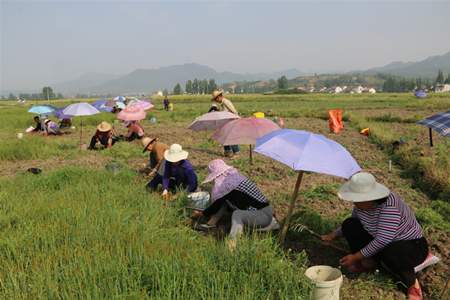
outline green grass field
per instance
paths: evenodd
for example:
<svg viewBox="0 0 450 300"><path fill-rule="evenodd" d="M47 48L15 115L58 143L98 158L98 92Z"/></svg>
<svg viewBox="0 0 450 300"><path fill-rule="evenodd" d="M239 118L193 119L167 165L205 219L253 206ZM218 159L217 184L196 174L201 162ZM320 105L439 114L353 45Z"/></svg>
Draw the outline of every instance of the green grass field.
<svg viewBox="0 0 450 300"><path fill-rule="evenodd" d="M276 235L251 235L240 241L237 251L230 252L223 241L190 230L183 207L186 195L181 195L165 207L158 193L150 194L145 189L146 180L136 172L148 160L139 143L118 143L111 150L95 151L79 151L79 118L74 119L75 130L62 136L46 137L26 134L22 140L15 137L32 123L32 114L26 112L29 107L6 101L0 103L0 260L0 298L11 299L84 298L176 299L308 299L311 287L303 273L309 265L324 264L336 266L342 254L323 244L306 232L294 229L289 232L285 249L278 245ZM421 101L408 94L341 95L229 95L241 114L249 115L257 111L265 112L268 117L276 116L286 118L286 127L308 130L326 135L344 145L358 161L363 169L373 173L379 180L400 193L415 211L433 250L444 262L419 274L427 299L440 299L448 274L450 223L449 140L435 134L435 148L428 147L428 129L415 124L416 120L450 108L450 95L440 94ZM190 159L203 181L208 161L221 156L221 146L209 139L210 134L190 132L187 128L190 122L209 108L209 96L178 96L173 98L174 112L162 111L161 99L154 99L156 107L143 122L147 135L159 137L165 143L181 143L190 153ZM317 232L324 233L333 228L349 214L351 207L337 199L336 192L343 180L319 174L306 174L294 218L294 224L305 224ZM283 218L295 181L295 173L284 166L256 154L254 167L249 166L247 153L243 147L241 157L227 161L256 181L275 206L278 219ZM403 294L396 289L394 280L382 272L357 276L346 274L341 299L402 299ZM84 143L88 142L98 123L104 119L113 123L118 132L126 132L111 113L83 118ZM345 129L340 135L329 134L327 110L341 107L344 111ZM104 166L113 161L123 167L118 173L109 172ZM401 138L407 142L396 151L392 150L391 143ZM357 132L364 127L371 127L371 135L368 139ZM38 176L25 171L31 167L39 167L44 171ZM76 100L54 101L58 107ZM149 122L150 115L157 118L156 125ZM388 160L393 162L392 172L388 170Z"/></svg>

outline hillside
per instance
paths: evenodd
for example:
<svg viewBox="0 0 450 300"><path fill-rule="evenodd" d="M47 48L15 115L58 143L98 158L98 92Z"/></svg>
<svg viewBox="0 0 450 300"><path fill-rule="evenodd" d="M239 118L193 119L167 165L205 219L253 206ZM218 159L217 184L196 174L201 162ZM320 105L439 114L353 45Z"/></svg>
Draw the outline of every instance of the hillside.
<svg viewBox="0 0 450 300"><path fill-rule="evenodd" d="M417 62L394 62L384 66L370 69L364 72L367 73L373 74L378 73L383 73L407 77L435 78L437 74L439 69L446 73L450 73L450 52L442 55L435 56L431 56L421 61Z"/></svg>
<svg viewBox="0 0 450 300"><path fill-rule="evenodd" d="M94 80L82 78L75 80L55 85L57 90L63 92L104 93L133 93L148 92L163 89L172 89L178 82L184 87L185 82L193 78L204 79L215 79L218 84L236 81L261 80L279 77L284 74L290 78L293 78L302 74L299 70L293 69L271 73L241 74L230 72L218 72L210 67L193 63L188 64L177 65L152 69L138 69L128 74L121 76L116 76L100 82Z"/></svg>

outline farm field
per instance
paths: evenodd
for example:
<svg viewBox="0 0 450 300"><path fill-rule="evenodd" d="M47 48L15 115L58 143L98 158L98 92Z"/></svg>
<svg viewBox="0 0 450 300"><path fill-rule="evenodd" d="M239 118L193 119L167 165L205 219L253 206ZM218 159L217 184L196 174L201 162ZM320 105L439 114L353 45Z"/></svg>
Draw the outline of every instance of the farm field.
<svg viewBox="0 0 450 300"><path fill-rule="evenodd" d="M352 206L337 199L336 192L343 180L335 177L311 173L305 175L292 224L284 249L278 245L276 235L252 235L240 241L237 251L231 253L221 239L203 235L189 228L183 205L187 196L182 194L165 206L159 194L145 191L146 179L136 172L148 159L139 142L115 144L110 150L94 151L79 151L79 118L74 119L76 130L58 137L45 137L25 134L24 139L17 139L15 135L32 124L32 114L26 112L31 103L21 107L14 102L1 101L0 106L0 271L0 298L17 299L77 298L226 299L308 299L311 287L303 273L311 265L325 264L337 267L343 254L329 247L295 225L303 224L322 235L333 229L350 214ZM450 238L450 141L434 132L434 148L428 146L428 129L414 122L427 116L450 109L450 94L434 94L422 101L409 94L341 95L310 94L306 95L251 95L228 95L242 115L248 116L257 111L265 112L267 117L283 117L287 128L301 129L323 134L346 147L365 171L373 173L379 181L398 192L414 210L434 253L442 259L441 263L422 272L420 278L426 299L450 298L449 291L442 293L449 274ZM211 133L195 133L186 128L195 117L208 111L210 96L173 96L174 112L162 111L162 99L152 99L156 107L143 122L147 135L158 137L167 144L180 143L190 154L189 158L202 181L206 177L208 161L222 156L222 147L210 139ZM226 161L254 180L273 203L279 221L284 217L297 175L287 167L258 154L254 154L254 166L249 166L247 149L243 147L240 156ZM345 277L340 299L404 299L404 294L397 289L395 281L383 271L355 276L344 271ZM111 122L119 133L125 133L124 129L110 112L83 118L84 143L88 143L96 125L103 120ZM336 108L344 109L345 128L338 136L329 132L327 110ZM110 172L104 167L112 162L121 167L119 172ZM42 174L34 175L25 171L31 167L42 168ZM359 129L370 127L371 134L368 138L359 134ZM51 101L58 107L77 100ZM392 145L394 141L403 141L397 150ZM156 125L149 122L150 116L157 119ZM389 159L393 168L389 172ZM345 248L343 241L337 244Z"/></svg>

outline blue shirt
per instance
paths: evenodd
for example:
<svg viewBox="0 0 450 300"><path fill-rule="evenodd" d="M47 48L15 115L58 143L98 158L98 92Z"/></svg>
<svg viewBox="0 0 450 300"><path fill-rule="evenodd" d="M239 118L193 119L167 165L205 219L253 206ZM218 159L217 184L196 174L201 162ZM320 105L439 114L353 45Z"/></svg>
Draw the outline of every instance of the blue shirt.
<svg viewBox="0 0 450 300"><path fill-rule="evenodd" d="M170 162L166 161L164 173L162 183L164 189L169 189L169 183L171 178L174 179L177 186L182 185L186 186L188 192L194 192L197 188L198 183L197 182L197 176L193 167L188 160L182 160L178 166Z"/></svg>

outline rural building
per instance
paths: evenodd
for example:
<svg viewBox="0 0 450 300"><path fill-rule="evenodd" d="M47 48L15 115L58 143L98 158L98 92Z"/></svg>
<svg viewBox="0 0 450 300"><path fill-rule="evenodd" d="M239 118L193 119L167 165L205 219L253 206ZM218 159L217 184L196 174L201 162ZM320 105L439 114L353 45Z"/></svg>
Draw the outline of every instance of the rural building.
<svg viewBox="0 0 450 300"><path fill-rule="evenodd" d="M357 94L361 94L363 92L364 88L360 85L359 86L353 89L353 92Z"/></svg>
<svg viewBox="0 0 450 300"><path fill-rule="evenodd" d="M450 92L450 84L437 84L435 88L434 89L435 92Z"/></svg>
<svg viewBox="0 0 450 300"><path fill-rule="evenodd" d="M343 91L343 89L341 87L337 86L334 90L335 95L336 94L344 92Z"/></svg>
<svg viewBox="0 0 450 300"><path fill-rule="evenodd" d="M377 91L373 88L371 88L367 91L371 94L375 94L376 92Z"/></svg>

